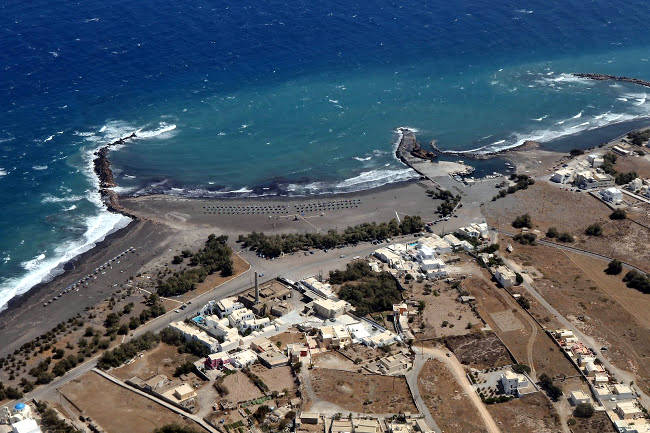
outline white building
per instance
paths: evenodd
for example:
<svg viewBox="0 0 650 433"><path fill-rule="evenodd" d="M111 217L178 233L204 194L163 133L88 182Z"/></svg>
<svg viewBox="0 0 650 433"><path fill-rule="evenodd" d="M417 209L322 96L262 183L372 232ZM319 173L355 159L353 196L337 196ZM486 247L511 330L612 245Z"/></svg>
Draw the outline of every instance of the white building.
<svg viewBox="0 0 650 433"><path fill-rule="evenodd" d="M468 252L473 250L474 248L474 247L471 243L466 240L464 240L460 242L460 245L462 249Z"/></svg>
<svg viewBox="0 0 650 433"><path fill-rule="evenodd" d="M600 191L600 194L603 199L604 200L614 204L617 204L623 201L622 193L619 189L614 187L611 187Z"/></svg>
<svg viewBox="0 0 650 433"><path fill-rule="evenodd" d="M319 282L315 277L311 277L301 281L303 284L311 290L320 295L324 297L329 298L333 296L333 293L330 284Z"/></svg>
<svg viewBox="0 0 650 433"><path fill-rule="evenodd" d="M525 388L529 386L529 382L526 376L522 374L518 374L513 372L509 370L507 370L500 375L499 382L503 390L506 395L510 395L519 396L519 392L521 388Z"/></svg>
<svg viewBox="0 0 650 433"><path fill-rule="evenodd" d="M629 399L633 399L636 397L634 391L628 386L624 384L616 384L612 386L616 395L618 399L622 400Z"/></svg>
<svg viewBox="0 0 650 433"><path fill-rule="evenodd" d="M495 271L494 275L498 282L505 288L510 288L516 284L516 274L511 270L505 266L502 265L497 267Z"/></svg>
<svg viewBox="0 0 650 433"><path fill-rule="evenodd" d="M348 310L348 303L342 300L322 299L315 299L312 304L315 312L317 315L323 318L333 318L338 316L344 313Z"/></svg>
<svg viewBox="0 0 650 433"><path fill-rule="evenodd" d="M243 332L249 329L254 330L259 330L264 328L270 324L270 319L267 317L256 319L252 319L240 321L238 325L238 329Z"/></svg>
<svg viewBox="0 0 650 433"><path fill-rule="evenodd" d="M590 403L590 398L587 394L582 391L578 390L579 391L573 391L570 393L569 400L572 405L576 406L580 404Z"/></svg>
<svg viewBox="0 0 650 433"><path fill-rule="evenodd" d="M403 260L400 255L397 254L391 250L387 248L380 248L375 250L373 254L380 260L388 265L392 268L396 268L401 267Z"/></svg>
<svg viewBox="0 0 650 433"><path fill-rule="evenodd" d="M204 331L198 329L181 321L180 321L170 323L169 327L181 333L186 340L187 341L196 341L208 348L211 353L219 351L220 347L218 340L210 336Z"/></svg>
<svg viewBox="0 0 650 433"><path fill-rule="evenodd" d="M451 253L452 249L451 245L445 240L437 235L433 234L432 235L422 238L418 241L418 253L426 247L430 250L437 254L442 254Z"/></svg>
<svg viewBox="0 0 650 433"><path fill-rule="evenodd" d="M446 242L450 244L453 249L456 250L462 248L462 244L461 241L452 234L448 234L443 237L443 238Z"/></svg>
<svg viewBox="0 0 650 433"><path fill-rule="evenodd" d="M604 158L600 155L594 153L587 156L587 160L588 160L592 168L596 168L601 166L604 162Z"/></svg>
<svg viewBox="0 0 650 433"><path fill-rule="evenodd" d="M11 423L12 433L42 433L40 428L34 419L28 418L12 424Z"/></svg>
<svg viewBox="0 0 650 433"><path fill-rule="evenodd" d="M217 302L217 307L219 316L223 318L228 316L236 310L245 308L244 304L238 301L236 297L229 297L221 300Z"/></svg>
<svg viewBox="0 0 650 433"><path fill-rule="evenodd" d="M240 352L233 354L231 360L231 364L237 368L243 368L249 366L257 361L257 355L252 349L247 349Z"/></svg>
<svg viewBox="0 0 650 433"><path fill-rule="evenodd" d="M588 189L611 186L614 184L614 180L612 176L602 172L589 169L578 172L575 177L574 182L577 185L582 189Z"/></svg>
<svg viewBox="0 0 650 433"><path fill-rule="evenodd" d="M239 328L241 322L253 320L255 317L252 311L246 308L242 309L239 309L232 312L228 317L229 322L231 327L235 327Z"/></svg>
<svg viewBox="0 0 650 433"><path fill-rule="evenodd" d="M551 181L556 183L563 184L569 183L571 182L573 178L573 172L567 169L561 169L555 172L554 172L550 179Z"/></svg>

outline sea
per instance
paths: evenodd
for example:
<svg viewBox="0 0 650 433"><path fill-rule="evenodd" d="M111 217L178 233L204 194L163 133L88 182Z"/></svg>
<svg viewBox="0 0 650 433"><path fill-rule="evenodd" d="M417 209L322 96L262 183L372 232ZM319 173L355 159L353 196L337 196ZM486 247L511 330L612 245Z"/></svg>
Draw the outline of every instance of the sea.
<svg viewBox="0 0 650 433"><path fill-rule="evenodd" d="M573 77L572 72L596 72L650 79L650 9L646 0L571 0L561 1L443 0L195 1L8 0L0 3L0 283L0 308L15 296L62 271L63 264L130 222L126 217L108 212L99 200L91 155L99 146L136 131L138 137L110 153L120 193L224 197L242 195L312 195L360 190L412 178L416 175L393 157L398 127L412 127L424 143L434 139L442 149L485 152L506 149L530 139L565 147L595 145L646 121L650 113L649 88L611 81L596 82Z"/></svg>

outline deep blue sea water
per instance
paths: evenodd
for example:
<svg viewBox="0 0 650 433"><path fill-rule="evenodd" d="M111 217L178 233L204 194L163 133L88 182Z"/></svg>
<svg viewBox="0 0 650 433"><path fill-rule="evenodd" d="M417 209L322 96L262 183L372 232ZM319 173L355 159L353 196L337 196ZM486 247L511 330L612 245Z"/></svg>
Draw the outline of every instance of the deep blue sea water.
<svg viewBox="0 0 650 433"><path fill-rule="evenodd" d="M650 79L650 9L646 1L486 1L275 1L255 2L101 1L11 0L0 3L0 252L0 305L52 274L66 260L91 247L111 230L129 221L105 211L98 199L90 165L92 151L105 142L137 130L141 138L110 154L122 193L162 192L171 194L220 195L227 191L262 194L311 194L361 189L413 176L393 156L396 126L416 127L424 140L437 139L440 147L457 150L506 148L528 138L568 145L600 138L599 131L612 131L649 115L648 89L622 84L577 80L568 74L579 71L621 74Z"/></svg>

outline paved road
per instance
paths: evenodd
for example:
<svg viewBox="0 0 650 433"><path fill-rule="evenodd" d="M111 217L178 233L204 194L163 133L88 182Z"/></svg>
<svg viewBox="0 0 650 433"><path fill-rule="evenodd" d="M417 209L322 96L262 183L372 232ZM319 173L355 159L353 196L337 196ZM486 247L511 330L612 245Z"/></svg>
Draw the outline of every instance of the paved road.
<svg viewBox="0 0 650 433"><path fill-rule="evenodd" d="M445 364L453 375L456 381L467 395L479 414L483 421L485 426L489 433L501 433L501 431L488 411L466 376L465 371L462 365L456 357L446 350L442 350L437 348L412 346L417 358L428 357L428 359L435 359ZM451 356L447 356L448 352Z"/></svg>
<svg viewBox="0 0 650 433"><path fill-rule="evenodd" d="M416 354L412 368L405 376L407 383L409 387L416 406L420 413L424 415L425 420L429 427L437 433L442 433L440 428L431 414L428 408L423 400L419 391L418 378L423 367L427 360L431 359L431 355L427 353Z"/></svg>

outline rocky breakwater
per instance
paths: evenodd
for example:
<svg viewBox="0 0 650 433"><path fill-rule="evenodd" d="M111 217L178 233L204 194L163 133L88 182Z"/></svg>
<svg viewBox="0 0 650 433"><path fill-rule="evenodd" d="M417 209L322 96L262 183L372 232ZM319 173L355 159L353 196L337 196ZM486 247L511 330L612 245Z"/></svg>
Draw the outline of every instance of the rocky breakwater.
<svg viewBox="0 0 650 433"><path fill-rule="evenodd" d="M640 79L631 77L610 75L606 74L590 73L575 73L571 75L573 75L580 78L584 78L592 80L601 81L610 80L612 81L627 82L647 87L650 87L650 81Z"/></svg>
<svg viewBox="0 0 650 433"><path fill-rule="evenodd" d="M123 144L127 141L136 138L135 132L127 136L123 137L100 148L94 153L95 157L93 160L94 171L99 181L99 192L103 201L106 205L109 211L123 214L135 219L135 216L127 212L120 206L118 195L112 190L116 185L108 156L110 149L115 146Z"/></svg>

